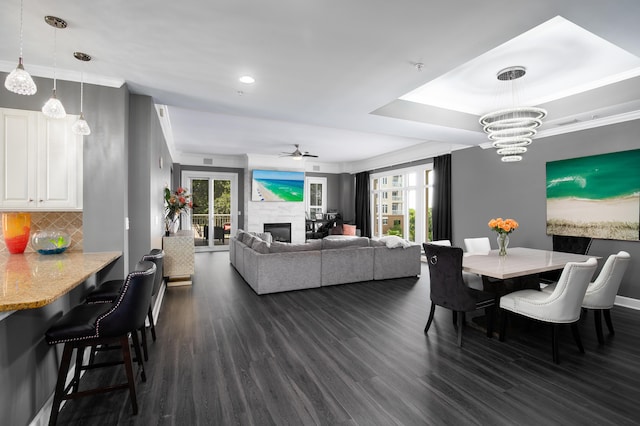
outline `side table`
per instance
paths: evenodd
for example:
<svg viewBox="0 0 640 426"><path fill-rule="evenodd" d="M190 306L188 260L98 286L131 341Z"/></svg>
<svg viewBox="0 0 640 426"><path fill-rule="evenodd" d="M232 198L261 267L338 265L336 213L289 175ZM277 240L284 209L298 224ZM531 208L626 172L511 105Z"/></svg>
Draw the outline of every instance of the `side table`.
<svg viewBox="0 0 640 426"><path fill-rule="evenodd" d="M191 276L195 271L195 263L194 256L195 250L193 230L181 230L176 233L163 237L163 249L165 253L164 264L164 276L168 277L167 286L183 286L192 284Z"/></svg>

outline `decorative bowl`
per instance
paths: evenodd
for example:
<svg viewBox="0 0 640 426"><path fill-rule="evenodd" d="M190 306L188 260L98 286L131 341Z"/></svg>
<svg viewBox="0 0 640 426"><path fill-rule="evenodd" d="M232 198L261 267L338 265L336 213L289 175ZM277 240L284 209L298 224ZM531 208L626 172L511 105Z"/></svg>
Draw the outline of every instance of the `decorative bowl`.
<svg viewBox="0 0 640 426"><path fill-rule="evenodd" d="M39 253L46 255L63 253L69 246L72 241L68 232L57 230L42 230L34 233L31 239L32 248Z"/></svg>

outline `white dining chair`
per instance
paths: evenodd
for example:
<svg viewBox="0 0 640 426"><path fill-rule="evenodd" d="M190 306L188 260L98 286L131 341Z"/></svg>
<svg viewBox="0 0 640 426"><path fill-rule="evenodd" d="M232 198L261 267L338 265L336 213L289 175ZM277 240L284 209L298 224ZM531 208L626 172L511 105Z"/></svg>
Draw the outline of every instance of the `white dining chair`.
<svg viewBox="0 0 640 426"><path fill-rule="evenodd" d="M574 339L580 351L584 354L584 351L577 326L584 297L591 278L596 270L597 262L593 257L584 262L568 262L564 268L557 284L551 293L531 289L521 290L502 296L499 303L501 309L502 317L500 340L505 342L508 312L551 324L552 328L552 351L554 363L559 363L558 338L558 328L560 324L570 324Z"/></svg>
<svg viewBox="0 0 640 426"><path fill-rule="evenodd" d="M605 320L610 334L614 335L615 333L610 315L610 311L614 304L617 293L623 277L630 262L631 257L629 252L621 251L616 254L610 255L604 265L597 278L588 285L582 304L583 309L594 310L596 334L600 345L604 345L604 338L602 330L602 314L604 313ZM555 290L556 284L551 284L543 289L544 292L550 293Z"/></svg>
<svg viewBox="0 0 640 426"><path fill-rule="evenodd" d="M473 289L482 291L484 288L482 277L480 275L466 272L462 271L463 280L468 287ZM428 242L431 244L450 247L452 245L450 240L435 240Z"/></svg>
<svg viewBox="0 0 640 426"><path fill-rule="evenodd" d="M467 253L488 253L491 249L490 241L488 237L481 237L477 238L464 238L465 249Z"/></svg>
<svg viewBox="0 0 640 426"><path fill-rule="evenodd" d="M488 237L481 237L477 238L465 238L464 242L466 253L488 253L491 249L490 242ZM468 283L469 287L474 288L480 290L484 290L484 285L482 276L475 274L465 272L463 278Z"/></svg>

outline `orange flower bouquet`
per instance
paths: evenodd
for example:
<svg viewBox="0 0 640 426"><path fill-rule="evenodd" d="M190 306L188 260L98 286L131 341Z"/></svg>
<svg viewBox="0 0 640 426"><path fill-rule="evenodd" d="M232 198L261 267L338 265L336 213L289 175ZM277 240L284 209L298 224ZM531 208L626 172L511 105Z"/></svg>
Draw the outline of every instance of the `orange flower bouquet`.
<svg viewBox="0 0 640 426"><path fill-rule="evenodd" d="M517 229L519 225L518 222L513 219L506 219L499 218L495 219L491 219L487 225L494 231L500 234L510 234L513 230Z"/></svg>
<svg viewBox="0 0 640 426"><path fill-rule="evenodd" d="M498 233L497 239L499 250L499 256L506 256L507 252L506 250L509 243L509 239L508 234L509 234L519 227L518 222L513 219L507 219L498 218L489 220L488 226L494 231Z"/></svg>

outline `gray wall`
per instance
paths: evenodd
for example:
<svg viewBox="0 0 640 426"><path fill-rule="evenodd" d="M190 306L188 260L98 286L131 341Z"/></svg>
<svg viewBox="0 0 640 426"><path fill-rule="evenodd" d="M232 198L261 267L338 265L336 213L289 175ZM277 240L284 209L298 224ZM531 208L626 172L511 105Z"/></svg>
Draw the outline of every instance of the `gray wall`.
<svg viewBox="0 0 640 426"><path fill-rule="evenodd" d="M493 149L484 150L478 147L457 151L452 154L452 187L453 239L455 244L463 246L463 238L489 236L493 247L497 248L495 233L491 232L486 223L491 219L498 216L514 218L520 223L519 229L510 235L510 245L546 249L552 249L552 238L546 234L546 162L639 148L640 120L535 140L521 163L502 163ZM604 257L623 249L632 255L632 263L625 276L618 295L640 299L640 242L605 240L593 240L589 253Z"/></svg>
<svg viewBox="0 0 640 426"><path fill-rule="evenodd" d="M131 95L129 106L129 157L129 221L130 225L129 258L131 267L153 248L162 248L162 237L164 233L164 189L167 184L171 187L171 166L172 162L152 98L140 95Z"/></svg>
<svg viewBox="0 0 640 426"><path fill-rule="evenodd" d="M84 251L123 251L125 255L97 277L92 277L68 294L43 308L19 311L0 322L0 375L2 382L0 389L0 412L2 416L2 424L19 425L28 424L54 390L61 348L49 347L44 340L44 332L58 318L72 307L81 302L85 294L97 283L107 279L122 278L127 267L127 234L125 227L128 205L127 145L129 92L126 87L112 88L90 85L85 85L84 109L86 118L92 128L92 134L84 137L83 158L84 204L83 215ZM39 111L51 94L52 80L34 77L39 92L32 96L22 96L11 93L2 88L0 92L0 107ZM79 114L80 84L58 80L58 96L69 114ZM0 80L4 81L6 73L0 73Z"/></svg>

